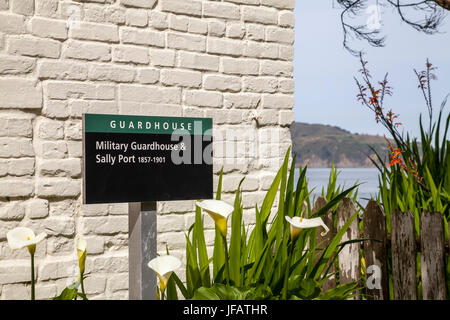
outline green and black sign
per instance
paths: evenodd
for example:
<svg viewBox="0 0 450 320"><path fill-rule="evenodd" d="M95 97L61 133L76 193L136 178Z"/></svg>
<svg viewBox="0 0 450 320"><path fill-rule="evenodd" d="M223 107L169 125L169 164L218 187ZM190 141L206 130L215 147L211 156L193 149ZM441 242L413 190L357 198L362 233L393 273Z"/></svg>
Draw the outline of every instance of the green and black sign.
<svg viewBox="0 0 450 320"><path fill-rule="evenodd" d="M83 195L85 204L182 200L201 199L212 198L213 193L212 134L212 118L194 118L110 115L96 114L83 114L83 148L84 168Z"/></svg>

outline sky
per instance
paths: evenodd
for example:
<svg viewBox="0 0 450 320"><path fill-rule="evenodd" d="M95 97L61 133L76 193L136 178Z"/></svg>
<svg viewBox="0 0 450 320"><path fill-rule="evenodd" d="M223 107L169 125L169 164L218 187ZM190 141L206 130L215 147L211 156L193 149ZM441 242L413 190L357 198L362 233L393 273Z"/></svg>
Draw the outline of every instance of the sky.
<svg viewBox="0 0 450 320"><path fill-rule="evenodd" d="M358 92L354 78L360 68L359 58L351 55L342 45L343 35L340 19L341 10L337 5L333 8L332 0L315 0L311 1L297 0L295 12L295 56L294 60L295 94L295 118L296 122L318 123L337 126L355 133L384 135L385 131L381 125L376 123L372 112L357 101L356 96ZM363 50L374 80L381 80L388 71L390 84L393 88L393 96L386 98L385 107L400 115L400 120L403 124L402 129L416 137L419 133L419 114L428 120L428 114L422 93L417 87L417 79L412 69L424 70L427 57L438 68L435 72L438 79L432 83L434 109L438 110L446 95L450 93L450 12L440 28L440 34L426 35L416 31L401 21L398 15L389 8L381 8L381 16L382 34L387 36L385 47L375 48L364 42L352 42L354 49ZM450 112L450 98L446 108L446 112ZM367 17L359 17L365 20L369 19L369 14L365 13Z"/></svg>

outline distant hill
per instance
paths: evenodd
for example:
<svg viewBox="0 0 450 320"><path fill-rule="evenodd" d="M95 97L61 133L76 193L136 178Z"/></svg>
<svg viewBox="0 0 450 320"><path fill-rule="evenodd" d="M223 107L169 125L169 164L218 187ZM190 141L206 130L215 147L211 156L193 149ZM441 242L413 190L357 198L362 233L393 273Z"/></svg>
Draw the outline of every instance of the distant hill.
<svg viewBox="0 0 450 320"><path fill-rule="evenodd" d="M362 167L374 167L367 155L375 156L368 146L372 146L383 157L386 155L387 149L385 138L381 136L353 134L348 131L335 126L324 125L320 124L311 124L295 122L291 126L291 133L293 144L293 152L297 154L297 163L311 167L321 168L322 167L330 168L333 161L336 167L342 168L351 167L355 168Z"/></svg>

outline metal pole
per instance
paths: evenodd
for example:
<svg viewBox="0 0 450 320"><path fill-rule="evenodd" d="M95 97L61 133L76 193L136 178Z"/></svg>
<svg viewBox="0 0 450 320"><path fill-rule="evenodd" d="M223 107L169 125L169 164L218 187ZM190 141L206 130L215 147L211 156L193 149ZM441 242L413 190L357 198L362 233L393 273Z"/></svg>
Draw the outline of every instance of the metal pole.
<svg viewBox="0 0 450 320"><path fill-rule="evenodd" d="M156 208L156 202L139 203L129 203L129 294L129 300L156 300L156 278L155 274L147 265L150 260L156 257L157 247L157 231Z"/></svg>

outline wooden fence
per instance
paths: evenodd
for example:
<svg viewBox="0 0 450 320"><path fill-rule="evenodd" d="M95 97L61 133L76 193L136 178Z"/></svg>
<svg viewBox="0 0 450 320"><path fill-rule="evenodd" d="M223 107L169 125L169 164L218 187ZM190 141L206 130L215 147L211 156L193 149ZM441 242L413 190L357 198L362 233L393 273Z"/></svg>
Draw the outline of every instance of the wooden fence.
<svg viewBox="0 0 450 320"><path fill-rule="evenodd" d="M420 218L420 238L416 239L416 234L414 228L414 218L412 214L395 211L391 217L391 233L387 234L386 218L381 206L376 201L369 201L362 215L363 219L363 229L360 233L359 222L355 219L343 237L342 241L358 239L375 239L379 241L366 240L362 244L358 242L346 245L338 257L339 283L343 284L355 281L361 282L361 258L364 258L366 283L361 283L361 287L365 287L367 299L382 300L388 300L390 296L389 291L389 282L388 263L391 267L392 286L394 299L399 300L413 300L418 299L418 282L417 271L420 267L422 294L422 298L426 300L447 300L445 269L445 264L448 247L445 243L444 230L444 220L440 213L430 212L424 212ZM332 228L323 238L318 231L316 241L323 241L322 247L326 247L336 233L357 210L355 205L351 199L346 198L339 204L336 214L336 229L333 223L333 218L331 210L323 217L324 222ZM328 201L323 197L319 197L314 205L313 212L323 207ZM336 277L332 277L323 285L325 290L336 286ZM328 273L337 273L333 266ZM420 252L420 266L417 257L417 252ZM387 257L390 248L391 258ZM360 299L359 295L354 299Z"/></svg>

